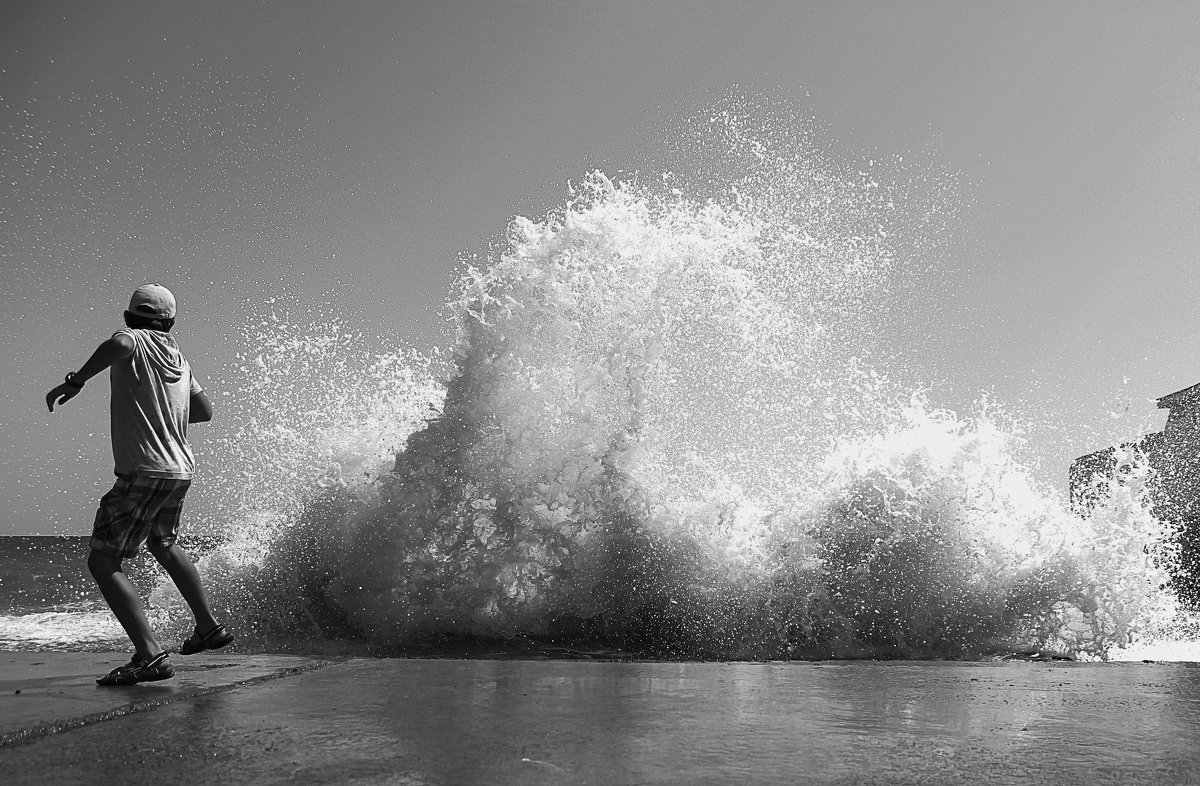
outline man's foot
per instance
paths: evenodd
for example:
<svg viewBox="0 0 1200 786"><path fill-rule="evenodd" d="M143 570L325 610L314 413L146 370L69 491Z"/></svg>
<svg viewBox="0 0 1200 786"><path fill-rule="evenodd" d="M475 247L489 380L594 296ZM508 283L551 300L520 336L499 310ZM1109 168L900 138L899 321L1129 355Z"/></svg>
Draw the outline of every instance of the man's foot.
<svg viewBox="0 0 1200 786"><path fill-rule="evenodd" d="M107 675L97 680L97 684L101 686L116 686L129 685L141 682L165 680L174 676L174 670L169 660L168 653L164 651L155 657L145 659L135 654L129 664L114 669Z"/></svg>
<svg viewBox="0 0 1200 786"><path fill-rule="evenodd" d="M200 634L197 629L180 647L179 654L184 655L192 655L207 650L213 650L221 648L234 641L234 636L222 625L218 624L205 634Z"/></svg>

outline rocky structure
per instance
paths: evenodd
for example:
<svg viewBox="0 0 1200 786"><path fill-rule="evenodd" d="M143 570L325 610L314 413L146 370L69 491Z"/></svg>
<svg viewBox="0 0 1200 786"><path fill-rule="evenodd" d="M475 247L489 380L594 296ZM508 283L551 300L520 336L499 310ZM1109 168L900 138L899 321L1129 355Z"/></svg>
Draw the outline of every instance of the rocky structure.
<svg viewBox="0 0 1200 786"><path fill-rule="evenodd" d="M1094 505L1100 491L1095 480L1099 478L1120 481L1122 475L1129 471L1133 457L1142 453L1154 471L1152 493L1155 516L1173 526L1180 549L1179 565L1174 578L1175 588L1180 597L1191 606L1200 607L1200 383L1157 399L1157 407L1168 410L1168 419L1162 431L1149 434L1137 442L1109 448L1077 458L1071 466L1069 478L1072 508L1084 516Z"/></svg>

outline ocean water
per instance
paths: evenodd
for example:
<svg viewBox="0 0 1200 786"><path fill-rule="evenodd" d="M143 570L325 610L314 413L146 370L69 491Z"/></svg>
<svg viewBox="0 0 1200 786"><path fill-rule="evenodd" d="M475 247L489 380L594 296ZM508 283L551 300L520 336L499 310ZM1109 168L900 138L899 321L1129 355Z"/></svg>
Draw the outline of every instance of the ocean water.
<svg viewBox="0 0 1200 786"><path fill-rule="evenodd" d="M943 275L962 195L952 175L932 164L847 156L802 112L766 99L733 94L678 121L664 136L658 155L632 175L587 174L548 215L515 219L484 261L464 273L446 307L458 333L446 350L425 357L286 304L256 327L238 366L221 372L236 432L214 448L221 460L197 500L197 532L212 540L199 562L218 611L252 647L292 649L361 640L380 652L447 635L587 639L661 658L906 657L971 658L1031 649L1100 659L1192 651L1184 613L1165 587L1173 561L1171 534L1148 510L1149 469L1134 455L1126 482L1106 482L1090 516L1077 515L1023 454L1020 434L1000 403L983 398L967 412L941 409L916 382L919 362L896 351L929 318L928 276ZM32 591L6 579L0 646L91 646L109 635L90 589L75 584L75 544L59 543L50 569L27 547L15 575L73 577ZM181 636L191 623L176 593L147 566L147 599L156 625Z"/></svg>
<svg viewBox="0 0 1200 786"><path fill-rule="evenodd" d="M87 571L88 538L68 536L0 536L0 649L21 650L103 651L128 649L128 642ZM125 562L126 571L145 602L149 603L155 588L165 579L165 574L144 549L138 557ZM203 539L183 535L180 543L188 552L198 558L215 545Z"/></svg>
<svg viewBox="0 0 1200 786"><path fill-rule="evenodd" d="M110 613L86 570L88 547L87 537L0 537L0 649L94 650L124 649L123 633ZM140 559L127 566L143 596L147 598L158 580L146 559Z"/></svg>

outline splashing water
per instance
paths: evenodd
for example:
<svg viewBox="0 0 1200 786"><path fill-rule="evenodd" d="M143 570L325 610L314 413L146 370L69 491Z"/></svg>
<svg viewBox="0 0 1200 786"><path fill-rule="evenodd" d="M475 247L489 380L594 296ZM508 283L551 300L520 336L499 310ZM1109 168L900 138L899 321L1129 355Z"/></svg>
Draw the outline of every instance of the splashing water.
<svg viewBox="0 0 1200 786"><path fill-rule="evenodd" d="M252 385L238 395L253 417L222 453L224 518L234 523L228 541L202 563L219 605L269 644L290 636L359 636L387 648L432 633L568 635L598 638L660 657L708 658L871 655L969 657L1000 649L1047 648L1099 657L1175 611L1166 585L1167 535L1147 511L1144 470L1115 485L1088 519L1070 514L1018 458L1020 442L996 408L982 404L967 418L934 409L888 361L888 340L906 284L935 258L959 201L945 174L881 162L868 172L822 149L814 123L729 97L674 138L672 174L615 183L599 172L584 178L563 208L538 221L518 217L509 228L506 247L485 269L468 271L451 306L459 329L444 387L434 384L433 364L410 353L375 358L342 328L306 329L284 321L262 325L263 347L245 362ZM164 586L154 601L177 626L184 625L178 599Z"/></svg>
<svg viewBox="0 0 1200 786"><path fill-rule="evenodd" d="M222 544L200 561L216 606L232 617L270 633L288 629L294 612L306 627L312 625L312 612L299 606L305 588L321 581L328 551L337 547L337 534L329 530L327 542L315 543L305 538L322 510L321 501L353 489L364 492L391 466L395 452L438 404L443 394L432 373L430 359L408 350L380 352L365 335L334 321L297 320L273 314L249 330L233 383L216 386L229 392L220 403L221 420L238 426L222 438L205 440L199 460L215 478L195 485L195 507L203 511L197 530ZM151 596L155 624L181 633L188 613L174 586L164 579Z"/></svg>

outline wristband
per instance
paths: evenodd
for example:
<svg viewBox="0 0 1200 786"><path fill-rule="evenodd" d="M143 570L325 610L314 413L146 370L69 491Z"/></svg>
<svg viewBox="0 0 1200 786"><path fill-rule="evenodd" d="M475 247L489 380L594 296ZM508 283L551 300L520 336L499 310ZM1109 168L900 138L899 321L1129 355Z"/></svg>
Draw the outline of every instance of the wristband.
<svg viewBox="0 0 1200 786"><path fill-rule="evenodd" d="M66 374L65 383L69 386L76 389L81 389L85 386L83 382L76 382L74 378L76 376L75 372L70 372Z"/></svg>

